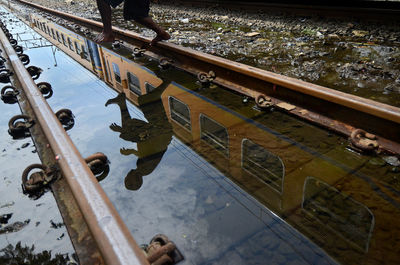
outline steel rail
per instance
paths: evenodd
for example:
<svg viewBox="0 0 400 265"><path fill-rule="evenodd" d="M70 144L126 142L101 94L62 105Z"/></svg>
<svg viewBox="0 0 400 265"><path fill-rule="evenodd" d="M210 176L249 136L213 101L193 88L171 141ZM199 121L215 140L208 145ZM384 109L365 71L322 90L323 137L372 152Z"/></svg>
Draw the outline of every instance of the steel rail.
<svg viewBox="0 0 400 265"><path fill-rule="evenodd" d="M36 124L40 125L49 143L50 147L56 155L56 159L59 166L72 191L74 197L80 209L96 243L106 263L119 265L134 264L149 264L142 251L133 238L130 232L115 209L70 138L56 117L54 113L44 98L12 47L4 33L0 29L0 40L16 75L36 117L35 118Z"/></svg>
<svg viewBox="0 0 400 265"><path fill-rule="evenodd" d="M303 81L225 59L166 42L161 42L154 46L148 46L150 39L144 38L133 32L113 27L116 37L129 43L140 47L147 46L146 54L150 56L171 58L173 65L188 72L195 74L202 72L214 71L216 75L214 82L225 87L254 98L261 94L265 94L273 99L275 105L282 102L293 104L297 108L284 111L327 128L348 136L356 129L362 129L379 136L378 141L381 149L400 154L400 108L381 103ZM94 30L101 31L103 27L102 23L55 10L22 0L17 1L51 14L83 25Z"/></svg>
<svg viewBox="0 0 400 265"><path fill-rule="evenodd" d="M328 2L314 1L302 1L302 2L290 0L286 1L257 1L251 0L247 2L242 0L235 1L221 0L217 1L213 0L183 0L178 3L182 5L201 6L215 6L233 9L257 11L261 10L269 12L280 12L301 15L313 15L333 17L350 17L385 20L389 20L393 21L400 20L400 3L396 2L382 1L383 2L373 1L364 1L360 3L362 1L332 1Z"/></svg>

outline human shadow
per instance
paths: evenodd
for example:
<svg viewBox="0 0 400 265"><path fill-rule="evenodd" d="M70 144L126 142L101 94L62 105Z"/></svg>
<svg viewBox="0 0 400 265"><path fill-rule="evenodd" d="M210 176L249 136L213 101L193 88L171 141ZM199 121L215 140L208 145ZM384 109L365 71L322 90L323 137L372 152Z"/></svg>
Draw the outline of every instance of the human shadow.
<svg viewBox="0 0 400 265"><path fill-rule="evenodd" d="M125 93L121 93L116 97L107 101L105 105L116 104L119 106L121 113L121 127L115 123L110 124L110 129L121 134L119 137L127 141L133 142L137 144L137 148L121 148L120 153L124 155L134 155L138 157L135 169L130 170L125 178L125 187L130 190L137 190L143 185L143 177L152 173L160 162L172 139L173 131L162 103L161 96L162 93L171 82L163 79L163 83L152 92L139 97L139 102L148 102L139 106L145 117L148 122L136 118L132 118L127 107Z"/></svg>

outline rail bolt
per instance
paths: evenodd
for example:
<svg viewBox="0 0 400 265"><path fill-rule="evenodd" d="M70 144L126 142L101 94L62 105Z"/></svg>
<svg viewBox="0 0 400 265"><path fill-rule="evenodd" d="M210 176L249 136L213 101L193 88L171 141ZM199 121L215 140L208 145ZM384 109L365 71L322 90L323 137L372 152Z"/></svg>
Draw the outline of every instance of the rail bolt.
<svg viewBox="0 0 400 265"><path fill-rule="evenodd" d="M371 152L378 148L380 146L379 145L377 141L377 137L375 135L368 133L365 131L361 129L355 129L351 134L349 139L353 147L357 148L358 149L363 152Z"/></svg>
<svg viewBox="0 0 400 265"><path fill-rule="evenodd" d="M213 71L209 71L209 73L202 72L198 73L197 77L201 84L204 85L208 85L215 79L216 75Z"/></svg>
<svg viewBox="0 0 400 265"><path fill-rule="evenodd" d="M163 69L167 69L171 66L173 61L171 59L164 57L160 59L159 64L160 68Z"/></svg>
<svg viewBox="0 0 400 265"><path fill-rule="evenodd" d="M0 72L0 82L3 83L9 83L10 81L10 76L14 75L12 74L14 73L7 69L1 69Z"/></svg>
<svg viewBox="0 0 400 265"><path fill-rule="evenodd" d="M37 86L40 91L45 99L46 99L50 98L53 94L52 86L49 83L45 82L41 82L37 84Z"/></svg>
<svg viewBox="0 0 400 265"><path fill-rule="evenodd" d="M10 44L14 47L18 45L18 41L12 38L10 39L9 40Z"/></svg>
<svg viewBox="0 0 400 265"><path fill-rule="evenodd" d="M26 115L17 115L13 117L12 117L9 122L8 124L9 128L8 132L13 138L14 139L19 139L24 138L30 135L29 129L33 126L34 122L35 121L28 116Z"/></svg>
<svg viewBox="0 0 400 265"><path fill-rule="evenodd" d="M23 47L18 45L17 44L14 48L14 49L17 54L22 54L23 52Z"/></svg>
<svg viewBox="0 0 400 265"><path fill-rule="evenodd" d="M141 49L136 47L133 49L133 53L131 53L135 56L133 57L139 57L143 56L143 55L146 50L147 49Z"/></svg>
<svg viewBox="0 0 400 265"><path fill-rule="evenodd" d="M33 80L34 80L38 79L43 71L41 68L34 66L31 66L27 67L27 70L31 76Z"/></svg>
<svg viewBox="0 0 400 265"><path fill-rule="evenodd" d="M122 42L117 40L113 42L112 45L113 49L120 49L121 47Z"/></svg>
<svg viewBox="0 0 400 265"><path fill-rule="evenodd" d="M147 259L150 264L175 264L183 260L183 256L176 247L177 246L164 235L159 234L154 236L150 243L146 248L145 251L147 255Z"/></svg>
<svg viewBox="0 0 400 265"><path fill-rule="evenodd" d="M21 61L23 64L24 65L28 65L30 62L29 56L25 54L19 54L18 56Z"/></svg>
<svg viewBox="0 0 400 265"><path fill-rule="evenodd" d="M74 116L71 110L67 109L62 109L58 111L55 114L58 119L63 126L65 130L67 130L71 129L74 125Z"/></svg>
<svg viewBox="0 0 400 265"><path fill-rule="evenodd" d="M9 104L13 104L17 102L17 96L19 93L19 92L15 87L11 86L6 86L1 89L1 99L4 103Z"/></svg>
<svg viewBox="0 0 400 265"><path fill-rule="evenodd" d="M98 152L86 158L85 157L85 161L92 172L95 176L98 181L101 181L107 177L110 170L109 163L109 161L105 154Z"/></svg>
<svg viewBox="0 0 400 265"><path fill-rule="evenodd" d="M257 106L257 107L262 108L267 108L272 106L273 104L270 98L263 94L260 94L256 97L255 102Z"/></svg>
<svg viewBox="0 0 400 265"><path fill-rule="evenodd" d="M6 36L9 40L12 39L13 39L13 35L12 34L8 32L8 33L5 34Z"/></svg>
<svg viewBox="0 0 400 265"><path fill-rule="evenodd" d="M48 185L54 178L55 174L52 170L45 166L40 164L32 164L25 169L22 174L22 185L24 192L29 193L33 193L38 191L42 189ZM36 171L30 175L28 174L35 169L40 169L40 171Z"/></svg>

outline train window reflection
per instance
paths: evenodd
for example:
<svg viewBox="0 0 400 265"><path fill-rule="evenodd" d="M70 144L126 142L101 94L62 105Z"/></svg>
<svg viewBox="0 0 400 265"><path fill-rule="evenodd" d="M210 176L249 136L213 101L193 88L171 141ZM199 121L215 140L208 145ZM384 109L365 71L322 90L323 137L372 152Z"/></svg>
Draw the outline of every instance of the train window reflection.
<svg viewBox="0 0 400 265"><path fill-rule="evenodd" d="M88 61L89 61L88 53L86 47L83 45L81 45L82 52L81 53L81 57Z"/></svg>
<svg viewBox="0 0 400 265"><path fill-rule="evenodd" d="M200 123L201 139L208 143L214 148L222 153L226 156L230 155L229 154L228 141L229 141L227 129L218 123L203 114L200 114Z"/></svg>
<svg viewBox="0 0 400 265"><path fill-rule="evenodd" d="M141 92L139 78L138 80L137 76L129 72L127 73L128 79L128 81L129 89L133 92L138 95L139 95L143 94Z"/></svg>
<svg viewBox="0 0 400 265"><path fill-rule="evenodd" d="M246 171L255 176L267 184L275 190L282 194L283 190L283 184L285 172L285 167L282 160L276 155L270 152L263 147L255 143L248 139L244 139L242 142L242 168Z"/></svg>
<svg viewBox="0 0 400 265"><path fill-rule="evenodd" d="M175 121L186 129L190 131L191 131L191 127L190 110L187 105L173 97L169 97L169 106L171 115L171 119Z"/></svg>
<svg viewBox="0 0 400 265"><path fill-rule="evenodd" d="M75 40L74 43L76 53L80 55L81 54L81 50L79 45Z"/></svg>
<svg viewBox="0 0 400 265"><path fill-rule="evenodd" d="M374 217L371 211L364 205L339 191L328 184L313 177L307 177L304 186L302 207L308 215L315 218L327 227L337 235L343 238L347 241L358 247L365 252L368 252L369 243L374 226Z"/></svg>
<svg viewBox="0 0 400 265"><path fill-rule="evenodd" d="M63 45L67 47L64 35L65 34L61 33L61 37Z"/></svg>
<svg viewBox="0 0 400 265"><path fill-rule="evenodd" d="M73 43L72 42L70 38L71 37L67 37L68 45L70 50L73 51L74 51Z"/></svg>
<svg viewBox="0 0 400 265"><path fill-rule="evenodd" d="M145 82L145 88L147 93L149 93L155 90L157 88L147 82Z"/></svg>
<svg viewBox="0 0 400 265"><path fill-rule="evenodd" d="M106 69L109 79L110 82L112 82L112 77L109 64L108 60L106 60Z"/></svg>
<svg viewBox="0 0 400 265"><path fill-rule="evenodd" d="M117 64L113 63L112 64L113 69L115 80L119 83L121 83L121 79L119 67Z"/></svg>

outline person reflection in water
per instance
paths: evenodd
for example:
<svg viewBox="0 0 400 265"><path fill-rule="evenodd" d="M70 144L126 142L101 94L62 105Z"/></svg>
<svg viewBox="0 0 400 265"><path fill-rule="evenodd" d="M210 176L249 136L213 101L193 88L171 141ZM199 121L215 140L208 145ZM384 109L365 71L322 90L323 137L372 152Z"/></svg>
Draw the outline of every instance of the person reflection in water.
<svg viewBox="0 0 400 265"><path fill-rule="evenodd" d="M105 105L116 104L120 107L121 115L121 126L114 123L110 125L110 129L120 133L120 138L132 142L137 143L137 149L132 148L128 149L124 148L120 150L121 154L126 155L134 155L138 157L135 169L130 170L125 179L125 185L128 190L137 190L143 185L143 176L151 174L160 162L172 139L172 127L167 118L161 99L161 95L170 82L164 82L159 86L153 92L139 97L139 102L150 102L139 106L148 122L131 117L126 104L126 95L122 92L116 97L107 101Z"/></svg>

